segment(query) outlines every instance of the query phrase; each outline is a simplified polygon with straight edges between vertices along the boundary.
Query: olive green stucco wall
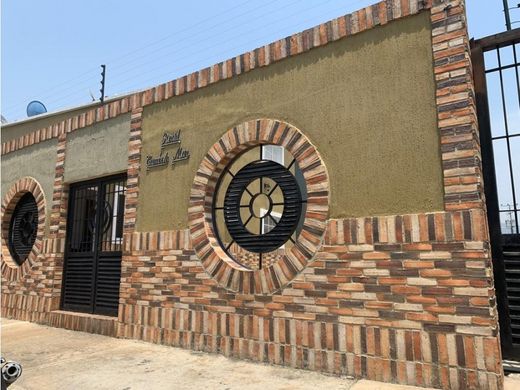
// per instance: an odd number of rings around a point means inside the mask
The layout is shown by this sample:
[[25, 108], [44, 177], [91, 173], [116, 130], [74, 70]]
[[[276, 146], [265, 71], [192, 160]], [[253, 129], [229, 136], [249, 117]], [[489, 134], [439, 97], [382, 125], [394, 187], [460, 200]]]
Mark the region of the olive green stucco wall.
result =
[[33, 145], [15, 152], [2, 156], [1, 165], [1, 195], [3, 200], [5, 194], [15, 182], [24, 177], [28, 176], [32, 177], [38, 181], [42, 187], [46, 201], [46, 229], [48, 229], [51, 209], [57, 152], [57, 139], [54, 139]]
[[[65, 181], [69, 183], [126, 171], [128, 159], [128, 140], [130, 128], [130, 113], [68, 134], [67, 139], [65, 166]], [[47, 214], [46, 227], [48, 230], [54, 182], [58, 139], [54, 138], [2, 156], [1, 161], [1, 193], [2, 199], [11, 186], [18, 180], [26, 176], [30, 176], [37, 180], [42, 186], [46, 199]]]
[[145, 108], [143, 115], [143, 164], [147, 154], [159, 155], [161, 136], [165, 130], [182, 129], [182, 147], [190, 150], [192, 158], [173, 167], [163, 167], [141, 174], [137, 229], [143, 231], [167, 230], [186, 227], [189, 196], [195, 172], [208, 149], [229, 128], [249, 119], [265, 117], [287, 121], [303, 131], [317, 147], [327, 165], [331, 184], [330, 217], [378, 215], [443, 210], [443, 188], [434, 89], [430, 19], [428, 13], [422, 13], [348, 38], [194, 92]]
[[130, 129], [130, 114], [126, 114], [110, 120], [105, 121], [72, 133], [67, 136], [67, 147], [65, 155], [65, 182], [69, 183], [126, 171], [128, 162], [128, 141]]

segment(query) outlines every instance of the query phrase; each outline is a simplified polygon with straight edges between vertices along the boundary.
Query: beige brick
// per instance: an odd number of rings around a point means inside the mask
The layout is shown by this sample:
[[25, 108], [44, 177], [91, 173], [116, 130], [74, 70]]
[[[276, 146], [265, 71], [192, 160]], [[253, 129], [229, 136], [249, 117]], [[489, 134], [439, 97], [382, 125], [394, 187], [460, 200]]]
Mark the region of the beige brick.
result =
[[409, 277], [411, 278], [407, 278], [407, 282], [409, 285], [426, 286], [432, 286], [437, 285], [437, 281], [434, 279], [425, 278], [417, 277]]
[[458, 333], [474, 335], [487, 336], [492, 336], [494, 330], [488, 327], [466, 326], [462, 325], [458, 325], [457, 327], [456, 325], [456, 332]]
[[469, 316], [453, 315], [442, 314], [439, 314], [438, 318], [439, 322], [444, 323], [461, 324], [465, 324], [470, 325], [471, 323], [471, 319], [473, 319]]
[[442, 259], [451, 259], [453, 255], [449, 252], [443, 251], [431, 251], [429, 252], [422, 252], [419, 254], [419, 258], [422, 259], [429, 259], [433, 260]]
[[377, 269], [368, 268], [370, 269], [365, 269], [363, 270], [363, 274], [366, 276], [388, 276], [390, 275], [390, 271], [387, 269]]
[[490, 291], [486, 288], [463, 287], [454, 287], [453, 290], [454, 295], [458, 295], [477, 296], [488, 296]]
[[394, 304], [394, 308], [395, 310], [404, 311], [414, 311], [419, 312], [424, 311], [424, 309], [423, 305], [419, 304], [405, 303], [396, 303]]

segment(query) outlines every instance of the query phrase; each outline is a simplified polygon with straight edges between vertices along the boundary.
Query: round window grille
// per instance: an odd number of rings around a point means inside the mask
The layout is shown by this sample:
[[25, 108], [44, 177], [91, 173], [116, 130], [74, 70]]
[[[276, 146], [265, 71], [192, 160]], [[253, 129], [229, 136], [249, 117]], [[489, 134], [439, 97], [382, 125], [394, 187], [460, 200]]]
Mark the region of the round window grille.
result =
[[27, 193], [21, 197], [16, 206], [12, 215], [9, 230], [9, 242], [8, 244], [10, 253], [13, 259], [20, 265], [26, 260], [34, 245], [38, 229], [38, 210], [36, 201], [34, 197], [31, 193]]
[[283, 147], [272, 145], [261, 145], [243, 153], [228, 165], [218, 181], [213, 203], [215, 230], [220, 244], [235, 261], [252, 269], [260, 269], [273, 263], [281, 256], [286, 248], [294, 244], [301, 230], [306, 202], [306, 193], [304, 179], [296, 161]]

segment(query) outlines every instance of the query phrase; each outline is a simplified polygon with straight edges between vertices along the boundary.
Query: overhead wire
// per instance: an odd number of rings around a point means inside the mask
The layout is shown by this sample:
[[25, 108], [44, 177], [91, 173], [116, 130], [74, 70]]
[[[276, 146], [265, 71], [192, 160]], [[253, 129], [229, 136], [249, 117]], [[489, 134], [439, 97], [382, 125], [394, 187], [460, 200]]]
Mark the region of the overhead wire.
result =
[[[251, 46], [249, 42], [246, 42], [240, 45], [230, 48], [213, 55], [182, 66], [173, 69], [164, 74], [157, 76], [157, 75], [139, 82], [142, 84], [152, 80], [157, 80], [162, 77], [169, 75], [170, 79], [173, 72], [193, 66], [207, 60], [212, 59], [217, 56], [230, 51], [235, 50], [240, 47], [247, 45]], [[262, 25], [262, 28], [272, 25], [281, 21], [281, 20], [286, 21], [287, 19], [303, 13], [318, 7], [320, 7], [333, 0], [327, 0], [311, 7], [305, 8], [304, 9], [300, 8], [300, 11], [287, 16], [286, 14], [282, 19], [278, 19], [270, 23]], [[50, 99], [50, 103], [58, 102], [67, 98], [81, 94], [85, 94], [85, 91], [77, 89], [76, 85], [73, 92], [55, 99]], [[327, 11], [327, 15], [339, 9], [345, 10], [345, 8], [366, 0], [354, 0], [356, 1], [349, 2], [336, 9]], [[187, 28], [180, 30], [180, 32], [192, 30], [193, 28], [207, 20], [214, 19], [215, 15], [202, 20]], [[131, 77], [110, 85], [111, 90], [115, 87], [123, 84], [131, 80], [135, 80], [135, 77]], [[136, 49], [121, 56], [117, 57], [116, 62], [135, 53], [140, 52], [140, 49]], [[150, 45], [154, 45], [159, 42], [163, 42], [171, 36], [178, 36], [178, 32], [173, 33], [156, 41]], [[233, 27], [225, 30], [219, 31], [218, 36], [242, 26], [235, 23]], [[140, 66], [134, 67], [119, 74], [119, 75], [128, 73], [131, 70], [142, 69], [142, 63]], [[207, 51], [206, 50], [213, 45], [201, 49], [200, 46], [197, 51], [191, 54], [196, 54]], [[245, 4], [249, 3], [250, 1], [231, 8], [223, 13], [227, 13], [232, 10], [239, 8]], [[224, 22], [215, 24], [214, 26], [209, 28], [210, 30], [223, 24], [229, 24], [229, 20]], [[166, 47], [169, 47], [176, 43], [176, 42], [163, 46], [160, 48], [152, 52], [157, 52], [162, 50]], [[167, 57], [179, 51], [183, 48], [176, 48], [176, 50], [166, 53]], [[148, 72], [164, 68], [162, 66], [149, 69], [144, 69]], [[252, 30], [241, 34], [241, 38], [256, 31]], [[242, 15], [253, 12], [261, 7], [257, 7], [241, 14]], [[277, 9], [280, 10], [288, 7], [296, 3], [296, 1]], [[315, 20], [315, 15], [311, 18], [309, 18], [299, 24], [307, 23], [308, 21]], [[272, 34], [262, 36], [262, 39], [268, 37], [272, 39]], [[293, 24], [289, 28], [292, 32], [296, 28]], [[264, 7], [269, 4], [276, 2], [272, 1], [268, 3], [264, 3]], [[87, 75], [93, 71], [89, 71], [82, 74], [83, 75]], [[147, 63], [156, 61], [157, 57], [153, 59], [155, 60], [146, 62]], [[207, 28], [201, 32], [208, 32]], [[70, 88], [64, 90], [71, 90]], [[193, 44], [189, 45], [193, 47]], [[163, 58], [166, 55], [162, 55]], [[267, 13], [272, 13], [272, 11]], [[263, 16], [264, 14], [258, 16]], [[225, 43], [229, 41], [224, 41]]]
[[[139, 52], [166, 40], [183, 32], [187, 32], [192, 30], [198, 26], [221, 15], [227, 15], [234, 10], [242, 7], [246, 4], [253, 2], [255, 0], [248, 0], [225, 10], [221, 12], [201, 20], [187, 27], [173, 32], [159, 39], [137, 49], [134, 49], [124, 54], [107, 61], [107, 63], [116, 63], [129, 56], [134, 53]], [[72, 89], [70, 88], [57, 88], [69, 84], [72, 82], [76, 83], [80, 80], [85, 79], [85, 75], [100, 72], [97, 67], [86, 71], [77, 76], [57, 84], [44, 92], [46, 95], [39, 93], [33, 94], [42, 98], [51, 96], [50, 92], [55, 92], [61, 90], [65, 91]], [[27, 102], [20, 102], [3, 108], [7, 110], [23, 105]], [[77, 84], [76, 85], [72, 88], [76, 88]]]
[[[167, 76], [169, 75], [174, 77], [175, 72], [184, 69], [192, 68], [196, 65], [199, 65], [195, 70], [201, 69], [205, 66], [200, 64], [205, 61], [211, 60], [209, 66], [219, 61], [214, 58], [218, 56], [223, 57], [223, 54], [232, 51], [236, 51], [244, 46], [248, 46], [249, 51], [251, 48], [250, 42], [246, 42], [238, 46], [233, 47], [204, 58], [182, 66], [173, 68], [167, 73], [156, 75], [150, 78], [140, 81], [140, 83], [145, 83], [149, 81], [156, 80], [163, 76]], [[270, 23], [263, 25], [263, 27], [271, 25], [291, 17], [295, 16], [332, 1], [333, 0], [327, 0], [318, 5], [284, 17], [284, 18], [276, 20]], [[110, 86], [112, 88], [121, 85], [131, 80], [135, 80], [135, 77], [130, 77]], [[313, 17], [300, 22], [299, 24], [305, 24], [316, 19], [314, 15]], [[162, 66], [145, 70], [148, 72], [163, 68]], [[364, 1], [365, 0], [356, 0], [348, 4], [351, 5]], [[293, 32], [296, 26], [292, 25], [286, 29]], [[344, 6], [327, 12], [327, 14], [344, 8]], [[264, 35], [260, 38], [272, 38], [272, 34]], [[241, 34], [242, 37], [256, 31], [252, 31]], [[207, 49], [206, 47], [196, 52], [197, 54], [203, 52]], [[230, 56], [225, 56], [224, 60], [232, 57]], [[243, 50], [238, 53], [241, 54]], [[129, 89], [135, 89], [134, 87]]]
[[[323, 6], [323, 4], [329, 3], [333, 0], [326, 0], [317, 5], [309, 8], [303, 9], [299, 12], [284, 17], [263, 25], [263, 28], [277, 23], [290, 17], [306, 12], [319, 6]], [[210, 45], [202, 47], [198, 47], [196, 51], [191, 53], [192, 55], [206, 52], [210, 48], [214, 45], [211, 43]], [[119, 85], [127, 81], [134, 79], [134, 77], [130, 77], [123, 80], [112, 85], [112, 87]], [[152, 68], [146, 68], [146, 71], [150, 72], [159, 69], [164, 68], [164, 65], [160, 65], [160, 66]], [[247, 32], [241, 32], [241, 38], [257, 31], [251, 30]], [[279, 9], [283, 9], [288, 7], [298, 2], [298, 0], [288, 4], [284, 7]], [[177, 50], [167, 54], [170, 55], [180, 52], [183, 48], [182, 47]], [[183, 69], [187, 66], [190, 66], [200, 62], [198, 59], [197, 61], [184, 66], [180, 69]], [[226, 32], [234, 30], [236, 28], [230, 28], [221, 32]], [[215, 55], [210, 56], [203, 59], [206, 60], [214, 57]], [[226, 52], [234, 49], [227, 48]], [[218, 55], [220, 55], [225, 52], [219, 52]], [[222, 42], [225, 43], [229, 42], [229, 40]], [[174, 68], [174, 69], [178, 69], [180, 68]], [[148, 79], [144, 81], [151, 80]]]
[[[50, 103], [55, 103], [66, 99], [72, 96], [85, 93], [85, 91], [74, 91], [66, 95], [61, 96], [56, 99], [47, 100]], [[231, 28], [221, 31], [212, 37], [217, 37], [221, 35], [225, 32], [231, 31], [241, 27], [248, 23], [245, 22], [241, 24], [235, 24], [233, 28]], [[278, 9], [279, 10], [289, 7], [299, 2], [299, 0], [296, 0]], [[111, 82], [107, 85], [111, 90], [115, 85], [119, 85], [122, 83], [116, 83]], [[254, 12], [255, 9], [258, 9], [262, 7], [258, 7], [256, 8], [240, 14], [243, 15]], [[179, 48], [174, 51], [167, 54], [170, 55], [177, 52], [181, 52], [184, 48]], [[317, 7], [316, 4], [315, 6], [303, 9], [300, 13], [304, 12]], [[261, 17], [272, 13], [272, 10], [265, 13], [257, 16]], [[230, 24], [227, 22], [222, 22], [224, 23], [219, 23], [213, 26], [217, 27], [223, 24]], [[328, 0], [318, 5], [320, 6], [333, 0]], [[266, 4], [276, 3], [277, 0], [274, 0]], [[135, 69], [141, 69], [142, 65], [138, 67], [135, 67]], [[136, 77], [132, 77], [126, 80], [133, 79]], [[153, 61], [158, 60], [155, 57]], [[114, 81], [114, 78], [109, 79]], [[108, 69], [111, 71], [112, 67]], [[276, 21], [282, 20], [281, 18]], [[193, 46], [193, 43], [189, 44]], [[270, 23], [270, 25], [275, 23]]]
[[182, 29], [173, 32], [167, 35], [160, 39], [141, 47], [141, 48], [133, 50], [117, 57], [115, 59], [107, 61], [107, 63], [115, 63], [125, 58], [134, 53], [139, 52], [150, 47], [160, 42], [162, 42], [172, 37], [178, 37], [178, 34], [190, 31], [199, 26], [205, 23], [210, 20], [212, 20], [221, 15], [228, 15], [232, 11], [239, 8], [243, 7], [244, 5], [256, 1], [254, 0], [248, 0], [228, 9], [224, 11], [208, 17], [186, 27]]
[[[240, 24], [230, 23], [230, 20], [225, 22], [220, 22], [214, 25], [206, 26], [203, 30], [199, 29], [196, 34], [190, 34], [190, 39], [202, 35], [207, 35], [208, 32], [223, 25], [231, 25], [232, 27], [225, 30], [218, 30], [217, 34], [211, 37], [219, 36], [226, 32], [233, 30], [244, 25], [245, 23]], [[122, 72], [118, 72], [118, 75], [125, 74], [132, 70], [140, 67], [145, 64], [153, 62], [158, 58], [164, 57], [164, 55], [150, 59], [149, 55], [161, 51], [166, 48], [176, 45], [180, 39], [177, 40], [139, 57], [145, 59], [145, 63], [140, 64], [137, 61], [138, 66], [133, 66], [128, 70]], [[233, 16], [233, 18], [238, 18], [250, 14], [271, 4], [279, 2], [277, 0], [273, 0], [264, 3], [260, 6], [246, 11], [241, 14]], [[180, 48], [177, 48], [172, 52], [179, 52], [185, 48], [188, 48], [193, 45], [189, 42]], [[298, 3], [301, 0], [296, 0], [276, 10], [277, 11], [286, 8], [291, 5]], [[111, 70], [124, 68], [126, 64], [125, 65], [111, 66]], [[255, 16], [260, 17], [273, 13], [270, 9], [268, 12], [261, 14]], [[169, 55], [171, 52], [165, 54]], [[135, 61], [131, 64], [134, 65]]]
[[[63, 100], [80, 93], [82, 94], [86, 91], [76, 91], [78, 92], [73, 92], [69, 94], [61, 96], [56, 99], [47, 100], [48, 103], [54, 103]], [[263, 5], [263, 6], [248, 10], [247, 12], [243, 12], [240, 16], [243, 16], [250, 13], [253, 13], [254, 11], [264, 7], [269, 4], [277, 3], [277, 0], [273, 0]], [[212, 37], [218, 36], [225, 32], [233, 30], [246, 24], [247, 23], [242, 23], [242, 25], [236, 25], [232, 28], [221, 32]], [[218, 27], [223, 24], [225, 25], [229, 24], [229, 20], [225, 22], [217, 23], [212, 27]], [[279, 9], [287, 8], [287, 7], [297, 3], [300, 0], [296, 0]], [[272, 13], [272, 11], [259, 15], [259, 17]], [[109, 72], [113, 72], [113, 68], [108, 68]], [[140, 66], [132, 68], [134, 69], [141, 68]], [[212, 29], [205, 29], [204, 32]], [[107, 84], [110, 88], [112, 84]], [[153, 61], [158, 60], [155, 57]], [[122, 73], [128, 73], [127, 71]], [[179, 50], [174, 51], [178, 52]], [[237, 17], [236, 15], [233, 17]]]

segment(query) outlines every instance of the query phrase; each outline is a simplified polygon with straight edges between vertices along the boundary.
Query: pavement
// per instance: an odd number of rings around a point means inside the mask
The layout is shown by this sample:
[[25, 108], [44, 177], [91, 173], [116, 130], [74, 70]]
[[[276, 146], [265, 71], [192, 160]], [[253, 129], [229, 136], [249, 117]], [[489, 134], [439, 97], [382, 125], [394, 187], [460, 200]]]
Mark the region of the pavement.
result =
[[[165, 389], [186, 390], [190, 389], [245, 390], [314, 390], [318, 389], [357, 390], [412, 390], [418, 388], [364, 380], [357, 381], [349, 377], [336, 377], [314, 372], [231, 359], [218, 355], [196, 352], [132, 340], [125, 340], [44, 326], [32, 323], [1, 318], [1, 353], [6, 359], [21, 362], [23, 369], [22, 377], [8, 390], [78, 390], [87, 389], [112, 390]], [[520, 377], [512, 382], [506, 382], [506, 390], [520, 389]]]

